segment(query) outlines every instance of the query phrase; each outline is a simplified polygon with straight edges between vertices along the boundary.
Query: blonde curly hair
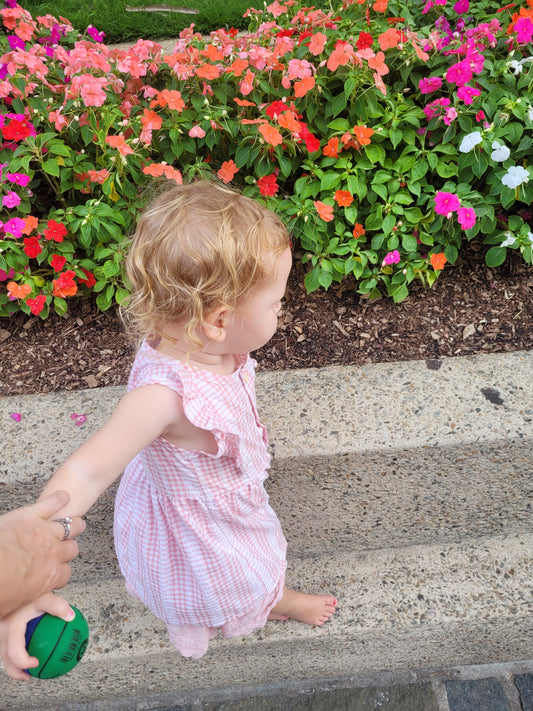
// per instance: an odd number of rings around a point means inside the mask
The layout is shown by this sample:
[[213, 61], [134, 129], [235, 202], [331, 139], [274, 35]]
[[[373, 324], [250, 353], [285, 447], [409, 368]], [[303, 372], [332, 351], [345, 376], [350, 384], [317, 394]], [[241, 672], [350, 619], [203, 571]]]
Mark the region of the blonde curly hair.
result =
[[132, 291], [122, 309], [122, 316], [127, 326], [138, 340], [163, 337], [166, 324], [176, 322], [184, 324], [186, 337], [193, 344], [200, 345], [196, 332], [210, 312], [221, 306], [234, 309], [267, 280], [270, 274], [265, 257], [269, 253], [280, 253], [291, 244], [286, 228], [276, 215], [259, 203], [215, 181], [201, 181], [174, 186], [160, 194], [146, 209], [140, 218], [129, 249], [126, 265]]

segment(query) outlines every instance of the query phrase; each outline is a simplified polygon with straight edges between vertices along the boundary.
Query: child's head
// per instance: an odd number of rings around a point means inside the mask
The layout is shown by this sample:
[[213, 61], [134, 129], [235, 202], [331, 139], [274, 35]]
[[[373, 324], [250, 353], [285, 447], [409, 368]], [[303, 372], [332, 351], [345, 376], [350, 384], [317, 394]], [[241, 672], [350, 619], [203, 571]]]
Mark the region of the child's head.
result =
[[127, 272], [133, 288], [125, 313], [127, 321], [140, 338], [164, 336], [166, 326], [171, 322], [182, 324], [189, 342], [198, 344], [197, 330], [205, 321], [206, 316], [222, 305], [234, 310], [269, 279], [272, 260], [265, 259], [269, 253], [281, 254], [290, 244], [286, 228], [276, 215], [257, 202], [213, 181], [200, 181], [185, 185], [175, 186], [159, 195], [147, 208], [139, 219], [127, 259]]

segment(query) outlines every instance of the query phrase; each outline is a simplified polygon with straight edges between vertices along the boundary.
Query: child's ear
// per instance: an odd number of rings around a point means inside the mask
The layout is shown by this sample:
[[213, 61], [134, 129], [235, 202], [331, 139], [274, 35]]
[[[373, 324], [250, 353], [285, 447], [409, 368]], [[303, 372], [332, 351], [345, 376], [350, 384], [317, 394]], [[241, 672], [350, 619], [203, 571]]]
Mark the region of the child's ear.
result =
[[204, 318], [203, 329], [206, 336], [209, 341], [224, 342], [226, 335], [226, 326], [229, 314], [229, 311], [226, 307], [222, 306], [211, 312]]

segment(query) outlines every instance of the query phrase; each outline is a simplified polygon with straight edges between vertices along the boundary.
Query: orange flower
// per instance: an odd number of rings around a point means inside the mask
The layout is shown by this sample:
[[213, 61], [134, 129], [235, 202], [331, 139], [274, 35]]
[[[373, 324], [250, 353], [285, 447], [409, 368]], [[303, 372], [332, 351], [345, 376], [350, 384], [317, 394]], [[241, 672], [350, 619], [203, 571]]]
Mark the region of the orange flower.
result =
[[234, 97], [234, 102], [235, 102], [240, 106], [245, 107], [256, 106], [256, 103], [243, 99], [237, 98], [239, 97]]
[[401, 33], [397, 30], [393, 28], [390, 28], [378, 36], [378, 42], [382, 50], [385, 50], [389, 48], [395, 48], [399, 44], [401, 37]]
[[369, 59], [368, 62], [369, 67], [373, 69], [381, 76], [386, 74], [390, 71], [388, 67], [384, 61], [385, 57], [384, 53], [380, 51], [376, 55], [375, 57]]
[[243, 71], [249, 66], [249, 61], [242, 59], [237, 59], [225, 70], [228, 72], [233, 72], [234, 76], [238, 77], [242, 75]]
[[229, 183], [233, 178], [238, 171], [239, 170], [233, 160], [229, 160], [222, 163], [221, 167], [217, 173], [217, 177], [225, 183]]
[[354, 126], [353, 130], [357, 140], [361, 146], [365, 145], [369, 145], [371, 142], [371, 137], [374, 133], [373, 129], [367, 127], [365, 125], [361, 126]]
[[38, 220], [36, 217], [29, 215], [24, 218], [25, 224], [23, 229], [21, 230], [22, 234], [28, 235], [36, 228], [38, 224]]
[[274, 146], [281, 144], [283, 140], [282, 136], [278, 129], [273, 126], [269, 124], [263, 124], [259, 127], [259, 131], [267, 143], [268, 143]]
[[347, 207], [351, 205], [353, 201], [353, 195], [349, 191], [343, 190], [337, 190], [335, 193], [334, 199], [340, 207]]
[[314, 201], [314, 205], [320, 218], [326, 222], [330, 222], [334, 219], [333, 212], [333, 206], [327, 205], [321, 201]]
[[106, 143], [112, 147], [118, 149], [121, 155], [125, 156], [129, 154], [133, 154], [134, 152], [130, 146], [126, 144], [125, 139], [123, 135], [115, 135], [111, 136], [106, 136]]
[[223, 53], [214, 45], [210, 44], [204, 50], [200, 51], [200, 54], [208, 58], [209, 60], [214, 61], [222, 60], [224, 57]]
[[158, 99], [151, 102], [150, 106], [152, 107], [159, 104], [161, 107], [168, 106], [172, 110], [182, 111], [185, 107], [185, 103], [182, 98], [181, 93], [177, 90], [171, 90], [165, 89], [158, 93]]
[[363, 226], [359, 223], [355, 223], [353, 231], [353, 238], [356, 239], [366, 233], [366, 231]]
[[20, 285], [13, 281], [8, 283], [7, 288], [10, 296], [18, 299], [22, 299], [29, 295], [32, 291], [32, 287], [28, 284], [24, 284]]
[[220, 72], [219, 68], [214, 65], [208, 64], [204, 64], [196, 69], [196, 75], [201, 78], [209, 80], [218, 78], [220, 76]]
[[323, 50], [326, 43], [327, 36], [320, 32], [315, 33], [317, 34], [313, 34], [309, 43], [309, 49], [310, 53], [316, 56], [320, 54]]
[[345, 65], [349, 62], [353, 55], [353, 47], [349, 44], [343, 42], [337, 44], [327, 61], [327, 68], [331, 71], [335, 71], [340, 66]]
[[430, 262], [435, 271], [442, 270], [444, 266], [447, 262], [447, 258], [443, 252], [439, 253], [430, 255]]
[[339, 145], [339, 141], [338, 137], [334, 137], [329, 140], [327, 144], [323, 149], [323, 155], [330, 157], [338, 158]]
[[293, 133], [299, 133], [301, 129], [301, 123], [297, 120], [293, 111], [288, 110], [278, 115], [278, 122], [281, 127], [285, 128]]
[[314, 77], [307, 77], [294, 83], [294, 93], [295, 97], [300, 98], [306, 95], [308, 91], [314, 88], [315, 84], [315, 80]]
[[155, 111], [148, 109], [144, 109], [143, 115], [141, 118], [141, 122], [144, 130], [158, 130], [162, 127], [163, 120]]
[[376, 0], [373, 5], [373, 9], [377, 12], [381, 12], [383, 13], [387, 10], [388, 0]]

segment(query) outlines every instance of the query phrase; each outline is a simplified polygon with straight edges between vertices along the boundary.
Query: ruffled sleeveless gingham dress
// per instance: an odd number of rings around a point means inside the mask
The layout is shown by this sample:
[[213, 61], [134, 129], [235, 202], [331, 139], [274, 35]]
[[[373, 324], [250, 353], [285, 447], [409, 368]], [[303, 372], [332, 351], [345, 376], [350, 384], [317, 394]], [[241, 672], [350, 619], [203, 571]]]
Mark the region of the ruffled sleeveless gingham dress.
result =
[[125, 470], [116, 497], [114, 527], [116, 552], [129, 592], [141, 600], [167, 624], [172, 641], [184, 655], [198, 657], [207, 651], [207, 643], [219, 629], [228, 637], [246, 634], [265, 624], [269, 611], [282, 596], [286, 564], [286, 542], [263, 485], [269, 461], [266, 431], [259, 421], [255, 398], [255, 361], [243, 355], [236, 370], [230, 375], [221, 375], [202, 370], [163, 355], [145, 342], [137, 353], [128, 384], [129, 390], [156, 383], [173, 389], [182, 399], [184, 411], [191, 423], [214, 434], [218, 450], [215, 454], [180, 449], [161, 436], [135, 457]]

